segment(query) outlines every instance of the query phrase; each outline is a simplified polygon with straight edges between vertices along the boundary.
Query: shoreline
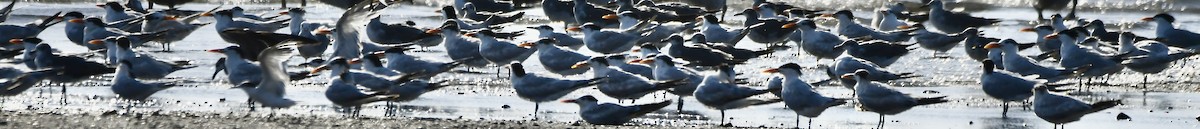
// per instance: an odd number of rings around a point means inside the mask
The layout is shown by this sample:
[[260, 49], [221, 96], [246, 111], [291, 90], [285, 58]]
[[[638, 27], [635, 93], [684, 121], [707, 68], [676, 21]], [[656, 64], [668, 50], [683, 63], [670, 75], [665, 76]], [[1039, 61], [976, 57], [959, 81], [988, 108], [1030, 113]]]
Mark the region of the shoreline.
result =
[[640, 124], [612, 125], [594, 125], [580, 121], [568, 122], [521, 120], [465, 119], [430, 118], [410, 117], [389, 117], [385, 118], [373, 117], [352, 117], [343, 115], [331, 116], [295, 114], [268, 114], [260, 112], [246, 113], [217, 113], [149, 111], [141, 111], [130, 113], [114, 110], [99, 112], [88, 112], [66, 113], [56, 110], [48, 111], [36, 110], [9, 110], [1, 111], [3, 119], [0, 123], [0, 127], [9, 128], [531, 128], [624, 128], [730, 128], [711, 125], [691, 125], [683, 126]]

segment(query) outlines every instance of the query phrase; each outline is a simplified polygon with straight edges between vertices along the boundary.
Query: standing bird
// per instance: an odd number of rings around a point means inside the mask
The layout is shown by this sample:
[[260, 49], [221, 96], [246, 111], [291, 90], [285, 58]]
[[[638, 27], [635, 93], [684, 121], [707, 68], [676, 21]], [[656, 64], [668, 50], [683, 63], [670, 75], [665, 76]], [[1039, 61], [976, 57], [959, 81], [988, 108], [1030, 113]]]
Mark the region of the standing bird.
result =
[[1078, 2], [1077, 0], [1037, 0], [1037, 2], [1034, 6], [1035, 11], [1037, 11], [1039, 20], [1044, 19], [1043, 14], [1044, 10], [1061, 10], [1065, 8], [1068, 4], [1073, 3], [1070, 14], [1067, 16], [1074, 16], [1075, 10], [1075, 6], [1077, 6]]
[[854, 87], [856, 93], [855, 100], [860, 103], [860, 109], [878, 113], [880, 117], [879, 120], [879, 128], [883, 128], [885, 122], [885, 115], [895, 115], [917, 106], [927, 105], [948, 102], [945, 98], [946, 96], [926, 98], [914, 98], [909, 95], [890, 88], [891, 86], [881, 83], [872, 81], [866, 78], [871, 74], [866, 70], [859, 69], [853, 74], [846, 74], [841, 77], [845, 79], [853, 79], [857, 81]]
[[596, 7], [593, 5], [588, 3], [587, 0], [573, 0], [573, 14], [576, 23], [580, 24], [584, 24], [591, 23], [597, 26], [605, 28], [614, 28], [619, 26], [619, 22], [615, 19], [611, 18], [602, 18], [608, 14], [616, 14], [616, 12], [612, 10], [601, 8]]
[[720, 23], [716, 17], [710, 14], [700, 17], [701, 25], [699, 29], [701, 34], [705, 35], [709, 42], [717, 43], [721, 43], [725, 44], [729, 46], [735, 46], [743, 38], [751, 32], [752, 28], [758, 26], [748, 26], [744, 28], [728, 30], [722, 27]]
[[976, 28], [991, 25], [1000, 22], [999, 20], [995, 19], [983, 18], [971, 16], [970, 14], [957, 12], [952, 12], [945, 9], [944, 4], [941, 0], [931, 0], [926, 6], [930, 6], [929, 19], [929, 24], [933, 27], [944, 33], [955, 32], [961, 32], [969, 28], [974, 27]]
[[[861, 69], [868, 71], [870, 76], [862, 77], [874, 81], [886, 81], [903, 79], [916, 77], [920, 77], [911, 73], [905, 73], [893, 72], [867, 60], [848, 55], [844, 55], [834, 60], [834, 66], [826, 70], [831, 78], [839, 78], [839, 75], [851, 74]], [[854, 90], [856, 81], [853, 79], [841, 78], [840, 81], [844, 87]]]
[[597, 85], [598, 90], [605, 95], [618, 99], [618, 100], [629, 99], [635, 100], [651, 93], [672, 88], [679, 85], [682, 81], [657, 81], [633, 74], [623, 70], [614, 69], [604, 57], [594, 57], [586, 61], [577, 63], [571, 67], [574, 68], [590, 67], [593, 71], [594, 77], [601, 78], [606, 78]]
[[1148, 17], [1141, 19], [1144, 21], [1151, 21], [1156, 22], [1157, 26], [1155, 30], [1156, 37], [1163, 40], [1163, 44], [1170, 46], [1176, 47], [1187, 48], [1200, 46], [1200, 34], [1193, 32], [1176, 28], [1174, 26], [1175, 19], [1172, 15], [1165, 13], [1161, 13], [1152, 17]]
[[[688, 96], [692, 96], [696, 89], [702, 82], [703, 78], [697, 70], [686, 67], [678, 67], [673, 58], [667, 55], [656, 55], [640, 61], [638, 63], [649, 64], [653, 67], [653, 79], [659, 81], [683, 80], [686, 84], [672, 88], [669, 92], [678, 96], [678, 100], [682, 100], [683, 97]], [[677, 111], [682, 112], [683, 101], [679, 101], [677, 105]]]
[[[799, 78], [803, 73], [799, 70], [803, 69], [797, 64], [793, 63], [788, 63], [775, 68], [764, 70], [765, 73], [775, 73], [782, 74], [781, 85], [782, 90], [779, 95], [785, 105], [799, 116], [809, 117], [808, 128], [812, 128], [812, 118], [818, 117], [820, 115], [827, 109], [831, 107], [841, 105], [846, 103], [846, 99], [831, 98], [817, 93], [813, 86]], [[796, 126], [799, 127], [799, 117], [797, 117]]]
[[92, 45], [86, 42], [84, 38], [85, 34], [85, 24], [84, 18], [87, 18], [83, 14], [77, 11], [73, 11], [69, 12], [62, 16], [62, 20], [66, 21], [64, 28], [65, 35], [71, 42], [81, 46], [85, 46], [92, 50], [96, 50], [91, 48], [99, 49], [99, 46]]
[[584, 41], [580, 38], [562, 33], [554, 32], [554, 28], [547, 25], [540, 25], [542, 26], [531, 27], [527, 27], [527, 28], [536, 30], [538, 33], [538, 38], [545, 39], [552, 39], [556, 41], [555, 46], [563, 46], [569, 48], [573, 50], [577, 50], [585, 45]]
[[834, 59], [839, 57], [846, 49], [842, 47], [836, 47], [845, 42], [844, 41], [843, 37], [838, 36], [826, 31], [819, 30], [814, 22], [810, 20], [801, 20], [793, 24], [784, 25], [784, 27], [796, 26], [798, 29], [788, 39], [795, 43], [807, 54], [815, 56], [818, 60], [823, 59]]
[[[115, 68], [110, 68], [104, 64], [87, 60], [86, 58], [74, 56], [60, 55], [54, 54], [50, 44], [37, 44], [34, 50], [27, 54], [34, 54], [34, 61], [36, 65], [36, 69], [59, 69], [63, 71], [48, 78], [51, 82], [60, 83], [70, 83], [83, 81], [92, 77], [114, 72]], [[66, 85], [62, 85], [62, 101], [65, 105], [66, 99]]]
[[779, 89], [756, 89], [748, 87], [742, 87], [723, 78], [732, 78], [730, 77], [721, 77], [729, 75], [719, 74], [726, 71], [717, 70], [716, 73], [708, 73], [704, 78], [700, 85], [698, 85], [696, 90], [693, 94], [699, 102], [708, 107], [719, 110], [721, 114], [721, 125], [725, 125], [725, 110], [743, 108], [751, 106], [769, 104], [783, 101], [779, 99], [767, 99], [751, 98], [749, 97], [767, 93], [772, 90], [781, 90]]
[[553, 39], [544, 38], [535, 42], [538, 57], [538, 61], [542, 64], [543, 68], [552, 73], [563, 76], [576, 75], [586, 73], [590, 68], [583, 68], [575, 69], [570, 67], [576, 63], [587, 60], [592, 57], [561, 47], [557, 46], [557, 40]]
[[[1002, 51], [1002, 56], [1003, 64], [995, 64], [998, 65], [1003, 66], [1004, 70], [1012, 72], [1022, 76], [1037, 75], [1039, 79], [1058, 80], [1073, 76], [1076, 69], [1057, 69], [1052, 67], [1048, 67], [1040, 65], [1031, 58], [1020, 55], [1015, 41], [1011, 39], [1006, 39], [998, 43], [990, 43], [984, 46], [985, 49], [991, 49], [991, 51]], [[987, 61], [991, 63], [995, 61]]]
[[579, 106], [580, 110], [579, 112], [580, 116], [586, 122], [599, 125], [620, 125], [628, 122], [635, 118], [643, 116], [646, 114], [656, 111], [671, 104], [671, 101], [667, 101], [641, 105], [626, 106], [610, 103], [599, 103], [598, 100], [590, 95], [586, 95], [575, 99], [561, 101], [567, 103], [574, 103]]
[[1046, 25], [1041, 25], [1031, 28], [1025, 28], [1019, 31], [1026, 32], [1035, 32], [1039, 38], [1038, 37], [1036, 43], [1038, 47], [1042, 52], [1046, 52], [1059, 51], [1061, 46], [1061, 42], [1057, 39], [1053, 39], [1041, 38], [1055, 33], [1056, 32], [1054, 27]]
[[132, 63], [127, 60], [121, 60], [116, 71], [117, 73], [115, 78], [111, 82], [112, 84], [111, 89], [119, 98], [138, 101], [142, 101], [154, 94], [162, 90], [175, 86], [175, 84], [167, 83], [144, 83], [135, 79], [131, 75], [130, 70], [135, 69]]
[[[141, 32], [157, 32], [164, 31], [161, 37], [152, 39], [151, 41], [160, 42], [164, 51], [171, 51], [171, 43], [181, 41], [187, 37], [192, 33], [199, 28], [212, 23], [192, 23], [198, 19], [199, 19], [201, 14], [195, 14], [180, 18], [173, 16], [168, 16], [164, 13], [158, 12], [154, 12], [145, 16]], [[218, 8], [214, 8], [206, 12], [207, 13], [217, 9]]]
[[287, 108], [296, 105], [296, 101], [290, 99], [284, 98], [285, 94], [285, 87], [290, 85], [290, 78], [287, 74], [285, 68], [287, 58], [292, 57], [291, 52], [296, 43], [283, 43], [265, 49], [258, 57], [260, 60], [259, 65], [262, 69], [261, 75], [262, 79], [256, 83], [241, 82], [234, 87], [245, 91], [250, 98], [254, 102], [261, 104], [265, 107], [274, 108]]
[[394, 70], [400, 74], [414, 74], [418, 73], [425, 74], [425, 76], [420, 79], [428, 79], [439, 74], [447, 72], [454, 68], [464, 64], [460, 61], [446, 62], [436, 62], [419, 59], [415, 56], [409, 55], [405, 53], [407, 49], [401, 48], [392, 48], [381, 53], [377, 52], [372, 55], [376, 56], [383, 55], [387, 62], [383, 65], [390, 70]]
[[540, 103], [552, 101], [556, 100], [576, 90], [595, 85], [601, 82], [605, 78], [598, 78], [583, 80], [571, 80], [548, 77], [531, 73], [527, 73], [524, 69], [521, 63], [513, 63], [509, 65], [511, 71], [510, 82], [516, 93], [521, 98], [535, 103], [534, 117], [536, 120], [538, 110], [540, 107]]
[[550, 21], [557, 22], [563, 22], [563, 28], [569, 28], [568, 26], [571, 24], [581, 25], [576, 20], [574, 16], [574, 0], [567, 1], [555, 0], [542, 0], [542, 9], [546, 16]]
[[603, 30], [602, 26], [592, 23], [587, 23], [577, 28], [569, 28], [569, 30], [573, 30], [582, 31], [584, 34], [583, 40], [586, 47], [591, 51], [603, 54], [614, 54], [628, 51], [636, 45], [641, 38], [644, 30], [637, 28], [616, 31], [610, 30]]
[[983, 63], [983, 73], [982, 73], [979, 81], [985, 94], [1002, 102], [1002, 117], [1007, 119], [1007, 114], [1010, 102], [1015, 102], [1027, 100], [1030, 97], [1034, 95], [1032, 90], [1035, 85], [1041, 85], [1047, 83], [1047, 80], [1033, 78], [1036, 76], [1024, 76], [1002, 70], [995, 69], [996, 64], [995, 64], [990, 60], [985, 60]]
[[745, 15], [745, 22], [743, 23], [743, 27], [748, 27], [762, 23], [762, 26], [747, 30], [750, 31], [747, 36], [754, 42], [771, 45], [786, 42], [789, 36], [797, 29], [793, 26], [789, 27], [783, 27], [789, 23], [793, 23], [796, 21], [790, 21], [780, 18], [774, 18], [764, 19], [759, 17], [759, 11], [755, 9], [745, 9], [744, 11], [734, 15]]
[[917, 43], [921, 47], [926, 49], [935, 51], [934, 53], [934, 57], [938, 57], [938, 54], [946, 55], [948, 51], [956, 46], [967, 37], [967, 36], [960, 33], [952, 34], [941, 33], [928, 30], [923, 24], [916, 24], [911, 27], [919, 29], [913, 33], [915, 33], [913, 38]]
[[[495, 33], [490, 30], [482, 30], [482, 31], [467, 34], [467, 36], [476, 37], [480, 39], [481, 43], [479, 46], [479, 51], [483, 58], [492, 64], [497, 65], [502, 65], [514, 62], [522, 62], [538, 50], [536, 49], [532, 43], [515, 44], [507, 41], [500, 41], [494, 37]], [[497, 74], [500, 72], [500, 68], [497, 68]]]
[[336, 105], [341, 106], [350, 110], [356, 117], [361, 110], [361, 105], [376, 102], [389, 100], [397, 97], [393, 95], [387, 95], [386, 92], [378, 93], [367, 93], [359, 89], [359, 86], [355, 79], [356, 79], [355, 75], [350, 72], [349, 64], [344, 63], [355, 63], [342, 61], [340, 62], [329, 62], [334, 65], [325, 65], [329, 67], [344, 67], [342, 68], [331, 68], [331, 73], [336, 74], [334, 78], [330, 80], [326, 85], [327, 89], [323, 92], [325, 97]]
[[[366, 24], [365, 33], [370, 41], [383, 44], [400, 44], [414, 42], [426, 39], [441, 39], [440, 35], [436, 34], [424, 33], [427, 31], [410, 25], [402, 24], [394, 24], [384, 23], [379, 19], [382, 19], [378, 16], [371, 19], [369, 23]], [[427, 45], [431, 47], [435, 45]]]
[[1065, 126], [1066, 123], [1077, 121], [1085, 115], [1097, 112], [1120, 105], [1122, 101], [1118, 100], [1110, 100], [1097, 102], [1089, 104], [1075, 98], [1062, 95], [1054, 94], [1049, 92], [1049, 88], [1045, 86], [1038, 86], [1033, 89], [1034, 95], [1033, 106], [1035, 115], [1042, 119], [1055, 125], [1055, 128], [1061, 128], [1058, 126]]
[[[35, 21], [22, 25], [0, 25], [0, 39], [14, 39], [33, 38], [37, 37], [40, 33], [51, 26], [52, 26], [63, 21], [58, 19], [61, 13], [60, 12], [43, 19]], [[25, 46], [17, 45], [0, 45], [7, 50], [21, 50]]]
[[448, 56], [453, 60], [463, 62], [464, 65], [472, 67], [484, 67], [489, 64], [488, 60], [484, 59], [480, 53], [479, 48], [481, 42], [479, 39], [463, 37], [457, 23], [450, 21], [446, 21], [440, 28], [427, 31], [425, 33], [435, 34], [439, 34], [443, 37], [442, 41]]
[[[1131, 52], [1126, 54], [1126, 60], [1120, 63], [1130, 70], [1144, 74], [1142, 85], [1143, 89], [1146, 89], [1148, 75], [1159, 73], [1170, 67], [1174, 62], [1183, 59], [1197, 55], [1199, 52], [1195, 49], [1174, 51], [1168, 46], [1158, 42], [1150, 41], [1143, 41], [1138, 44], [1137, 52]], [[1125, 39], [1132, 36], [1121, 36], [1122, 40], [1126, 40]], [[1132, 34], [1124, 31], [1123, 35], [1132, 35]], [[1123, 43], [1122, 46], [1129, 44], [1133, 43]], [[1128, 45], [1131, 47], [1134, 45]]]
[[910, 50], [908, 47], [915, 44], [899, 44], [886, 41], [876, 40], [866, 41], [862, 43], [852, 40], [844, 41], [841, 45], [834, 47], [844, 47], [846, 50], [844, 54], [869, 61], [882, 67], [887, 67], [899, 60], [903, 56], [908, 54]]

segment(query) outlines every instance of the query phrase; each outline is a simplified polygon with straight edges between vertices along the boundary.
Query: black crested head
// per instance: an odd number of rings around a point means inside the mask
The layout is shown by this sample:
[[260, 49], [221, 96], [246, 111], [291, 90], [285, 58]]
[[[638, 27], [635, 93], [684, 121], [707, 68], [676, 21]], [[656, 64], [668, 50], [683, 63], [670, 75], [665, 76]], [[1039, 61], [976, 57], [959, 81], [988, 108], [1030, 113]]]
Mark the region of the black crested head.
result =
[[854, 16], [852, 12], [848, 10], [841, 10], [833, 14], [836, 16], [847, 16], [849, 18], [854, 18]]
[[782, 65], [777, 69], [787, 69], [794, 70], [798, 72], [803, 68], [799, 65], [795, 63], [788, 63], [783, 65]]
[[523, 68], [523, 65], [520, 63], [515, 62], [511, 64], [510, 63], [510, 68], [512, 73], [516, 76], [518, 77], [522, 77], [526, 75], [527, 74]]
[[65, 17], [69, 17], [82, 18], [86, 17], [80, 12], [76, 11], [72, 11], [70, 12], [69, 12], [63, 15]]
[[1175, 18], [1171, 15], [1166, 13], [1161, 13], [1156, 15], [1155, 14], [1154, 18], [1163, 19], [1169, 22], [1175, 22]]

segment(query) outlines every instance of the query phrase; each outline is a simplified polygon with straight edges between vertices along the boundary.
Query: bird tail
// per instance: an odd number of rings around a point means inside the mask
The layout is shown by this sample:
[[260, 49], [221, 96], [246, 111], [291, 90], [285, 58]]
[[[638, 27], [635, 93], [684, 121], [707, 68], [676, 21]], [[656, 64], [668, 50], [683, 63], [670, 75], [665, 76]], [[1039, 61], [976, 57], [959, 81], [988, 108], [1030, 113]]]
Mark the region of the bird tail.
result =
[[747, 102], [750, 106], [759, 105], [771, 104], [773, 103], [782, 102], [782, 99], [777, 98], [773, 98], [771, 99], [752, 99], [746, 100]]
[[921, 77], [920, 75], [916, 75], [915, 73], [901, 73], [897, 75], [899, 77], [894, 80], [905, 79], [912, 78]]
[[917, 106], [921, 105], [925, 105], [941, 103], [948, 102], [948, 100], [944, 99], [947, 97], [945, 96], [939, 96], [941, 97], [923, 98], [917, 98]]
[[636, 105], [636, 106], [638, 110], [633, 113], [630, 117], [638, 117], [656, 111], [672, 104], [672, 100], [668, 100], [666, 101], [648, 104], [640, 105]]
[[599, 77], [591, 79], [585, 81], [588, 82], [581, 86], [587, 86], [596, 85], [602, 83], [606, 80], [607, 80], [607, 77]]
[[448, 82], [450, 81], [448, 80], [442, 80], [440, 81], [428, 83], [429, 85], [426, 89], [426, 91], [431, 91], [446, 87], [450, 86]]
[[828, 107], [831, 107], [846, 104], [848, 100], [849, 99], [839, 98], [831, 98], [832, 100], [832, 102], [831, 102], [824, 106]]
[[1087, 113], [1092, 113], [1097, 112], [1120, 105], [1122, 104], [1120, 100], [1110, 100], [1106, 101], [1102, 101], [1094, 103], [1090, 105], [1091, 109], [1089, 109]]
[[685, 78], [685, 79], [672, 80], [668, 81], [659, 82], [655, 84], [656, 91], [657, 90], [663, 90], [679, 86], [685, 85], [690, 82], [686, 80], [689, 80]]

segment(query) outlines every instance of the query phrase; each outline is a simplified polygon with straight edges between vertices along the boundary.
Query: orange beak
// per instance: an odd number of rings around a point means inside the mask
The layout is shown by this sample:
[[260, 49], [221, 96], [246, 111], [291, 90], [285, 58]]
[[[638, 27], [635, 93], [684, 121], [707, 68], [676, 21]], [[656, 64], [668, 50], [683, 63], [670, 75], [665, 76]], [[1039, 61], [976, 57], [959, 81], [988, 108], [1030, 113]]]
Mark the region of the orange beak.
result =
[[97, 4], [94, 6], [102, 8], [106, 7], [106, 5], [104, 4]]
[[632, 52], [641, 52], [641, 48], [635, 48], [630, 51]]
[[573, 103], [577, 101], [572, 99], [570, 100], [563, 100], [560, 102], [565, 103]]
[[582, 28], [576, 27], [571, 27], [566, 29], [569, 31], [574, 31], [579, 32], [577, 31], [582, 31]]
[[71, 19], [67, 22], [76, 23], [84, 23], [84, 20], [77, 18], [75, 19]]
[[13, 44], [19, 44], [23, 43], [23, 39], [11, 39], [9, 42]]
[[290, 13], [286, 11], [282, 11], [282, 12], [277, 13], [280, 15], [287, 15]]
[[101, 40], [91, 40], [87, 42], [90, 44], [98, 45], [102, 45], [104, 42]]
[[634, 64], [639, 63], [644, 60], [640, 59], [633, 59], [635, 60], [631, 60], [625, 63], [631, 64]]
[[903, 25], [901, 26], [896, 27], [899, 29], [906, 29], [913, 28], [911, 26], [907, 25]]
[[823, 14], [819, 17], [833, 17], [833, 14]]
[[382, 57], [381, 58], [386, 56], [384, 52], [373, 52], [375, 53], [371, 53], [370, 55], [378, 57]]
[[206, 13], [203, 13], [199, 16], [213, 16], [213, 14], [208, 12], [204, 12]]
[[637, 63], [646, 64], [651, 64], [655, 62], [654, 60], [641, 60]]
[[468, 33], [463, 36], [473, 37], [476, 37], [477, 34], [475, 33]]
[[764, 73], [778, 73], [780, 70], [776, 68], [770, 68], [772, 69], [768, 69], [761, 71]]
[[571, 66], [572, 69], [577, 69], [581, 68], [586, 67], [589, 65], [587, 62], [580, 62], [578, 63], [577, 63]]
[[1150, 22], [1148, 21], [1152, 21], [1155, 19], [1152, 17], [1147, 17], [1143, 18], [1140, 20], [1145, 21]]
[[988, 49], [999, 48], [1001, 47], [999, 43], [993, 42], [988, 44], [987, 44], [982, 48]]
[[212, 50], [207, 50], [207, 52], [217, 53], [221, 53], [225, 52], [221, 49], [210, 49]]
[[317, 34], [331, 34], [332, 32], [332, 30], [326, 29], [322, 29], [324, 28], [320, 29], [314, 30], [314, 33]]
[[318, 73], [324, 70], [328, 69], [329, 68], [325, 66], [321, 66], [319, 67], [318, 67], [310, 71], [310, 73]]
[[440, 34], [441, 32], [441, 30], [439, 29], [432, 29], [428, 30], [424, 33], [431, 34]]
[[605, 15], [601, 18], [608, 20], [612, 20], [620, 18], [615, 14], [607, 14], [609, 15]]
[[1036, 29], [1034, 28], [1024, 28], [1019, 31], [1023, 32], [1036, 32]]
[[531, 42], [528, 42], [524, 43], [518, 44], [519, 47], [525, 47], [527, 48], [535, 46], [536, 44]]
[[177, 17], [173, 16], [167, 16], [163, 19], [166, 20], [172, 21], [177, 20]]
[[1058, 34], [1050, 34], [1052, 35], [1048, 35], [1043, 38], [1045, 39], [1056, 39], [1058, 36]]
[[353, 59], [349, 61], [348, 60], [348, 64], [358, 64], [362, 62], [362, 60], [358, 58], [354, 59]]
[[796, 28], [796, 23], [788, 23], [784, 25], [780, 28], [786, 29], [789, 29]]

